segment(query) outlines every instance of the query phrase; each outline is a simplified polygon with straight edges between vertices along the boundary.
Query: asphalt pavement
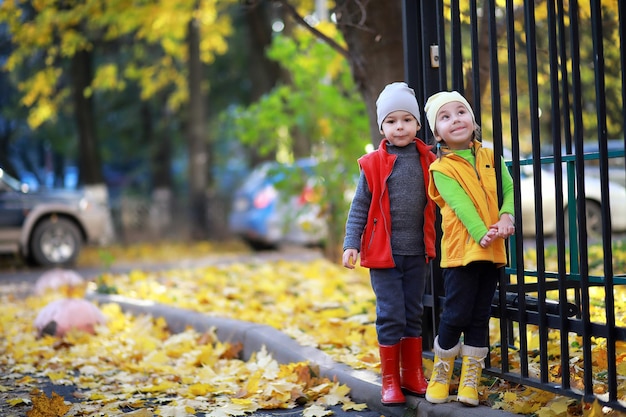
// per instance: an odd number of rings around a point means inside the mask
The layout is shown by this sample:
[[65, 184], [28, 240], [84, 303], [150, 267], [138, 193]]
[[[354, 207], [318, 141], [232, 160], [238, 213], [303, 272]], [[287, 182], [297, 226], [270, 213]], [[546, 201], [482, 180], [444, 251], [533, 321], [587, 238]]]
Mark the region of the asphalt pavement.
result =
[[[124, 311], [139, 315], [148, 315], [165, 318], [172, 333], [180, 332], [190, 326], [201, 332], [214, 328], [219, 339], [224, 342], [241, 343], [243, 347], [243, 359], [248, 360], [253, 353], [259, 351], [264, 346], [278, 363], [288, 363], [306, 361], [319, 368], [321, 376], [336, 380], [350, 387], [350, 395], [353, 401], [367, 404], [369, 409], [361, 411], [344, 411], [339, 407], [331, 407], [332, 415], [342, 417], [511, 417], [516, 415], [485, 406], [467, 407], [455, 401], [437, 405], [431, 404], [421, 397], [407, 396], [406, 407], [385, 407], [380, 402], [380, 376], [370, 371], [352, 369], [344, 364], [335, 362], [331, 357], [316, 348], [299, 345], [295, 340], [275, 328], [264, 325], [225, 318], [211, 317], [198, 312], [123, 297], [116, 295], [91, 294], [86, 297], [100, 303], [117, 302]], [[24, 269], [0, 272], [0, 292], [10, 292], [16, 294], [27, 294], [43, 271]], [[38, 388], [49, 395], [53, 390], [70, 401], [76, 401], [72, 394], [74, 391], [71, 386], [62, 389], [58, 386], [44, 382]], [[262, 410], [250, 416], [303, 416], [303, 409], [291, 410]], [[130, 265], [117, 267], [115, 272], [122, 272], [127, 268], [166, 269], [174, 266], [181, 267], [179, 263], [175, 265]], [[235, 261], [222, 256], [218, 258], [198, 260], [188, 267]], [[99, 272], [93, 269], [76, 270], [85, 277], [93, 276]], [[0, 416], [21, 416], [5, 409], [0, 403]], [[264, 255], [268, 260], [281, 258], [281, 253], [268, 253]], [[320, 256], [314, 253], [303, 253], [298, 255], [304, 259], [311, 257]], [[288, 255], [293, 260], [293, 252]]]

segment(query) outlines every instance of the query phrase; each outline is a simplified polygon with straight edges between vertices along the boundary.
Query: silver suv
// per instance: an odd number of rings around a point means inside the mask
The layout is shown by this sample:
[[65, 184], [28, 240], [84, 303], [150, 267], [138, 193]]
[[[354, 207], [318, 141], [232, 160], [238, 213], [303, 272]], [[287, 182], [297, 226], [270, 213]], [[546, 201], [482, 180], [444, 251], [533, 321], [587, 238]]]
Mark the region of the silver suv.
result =
[[111, 242], [113, 238], [113, 230], [110, 211], [105, 198], [97, 198], [84, 190], [46, 189], [31, 192], [27, 185], [10, 176], [0, 168], [0, 253], [13, 253], [21, 255], [27, 262], [42, 266], [68, 266], [75, 262], [83, 245], [88, 244], [103, 244]]

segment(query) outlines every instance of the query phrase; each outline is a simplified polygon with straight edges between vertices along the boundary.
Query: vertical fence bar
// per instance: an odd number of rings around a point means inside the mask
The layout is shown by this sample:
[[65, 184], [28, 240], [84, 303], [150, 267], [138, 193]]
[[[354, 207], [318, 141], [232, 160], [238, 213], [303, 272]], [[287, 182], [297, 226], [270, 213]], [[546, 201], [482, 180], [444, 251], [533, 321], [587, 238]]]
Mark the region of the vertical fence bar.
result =
[[[480, 54], [481, 46], [479, 43], [478, 35], [479, 27], [478, 28], [477, 4], [476, 0], [470, 0], [470, 22], [471, 42], [472, 79], [471, 78], [472, 85], [472, 97], [466, 97], [472, 104], [476, 122], [480, 126], [482, 126], [481, 86], [480, 83], [480, 66], [481, 58]], [[492, 59], [491, 53], [489, 58]], [[484, 9], [482, 13], [486, 13]], [[489, 7], [491, 10], [491, 5]]]
[[[512, 174], [514, 182], [515, 223], [516, 233], [512, 241], [511, 251], [514, 252], [511, 258], [516, 275], [518, 300], [524, 292], [523, 288], [525, 279], [524, 272], [523, 248], [524, 244], [521, 210], [521, 201], [520, 180], [521, 176], [520, 167], [519, 129], [518, 122], [519, 118], [517, 101], [518, 103], [515, 34], [515, 8], [512, 0], [506, 0], [506, 23], [509, 91], [510, 103], [511, 142], [512, 154]], [[523, 352], [520, 356], [520, 373], [522, 377], [528, 377], [528, 357], [526, 349], [527, 343], [527, 324], [526, 317], [522, 310], [518, 308], [517, 317], [519, 331], [520, 345], [524, 347]], [[514, 346], [515, 339], [508, 316], [505, 323], [501, 323], [501, 337], [503, 333], [502, 328], [506, 327], [510, 331], [505, 342], [503, 338], [501, 354], [502, 358], [502, 372], [508, 372], [509, 367], [508, 354], [509, 346]], [[506, 306], [501, 294], [500, 307], [502, 320], [504, 320], [504, 313]], [[500, 291], [504, 288], [500, 285]]]
[[[498, 39], [496, 25], [495, 0], [488, 0], [488, 20], [489, 54], [491, 89], [491, 100], [492, 106], [491, 110], [492, 118], [492, 140], [495, 154], [494, 161], [497, 184], [502, 184], [502, 165], [500, 162], [503, 152], [502, 121], [501, 117], [502, 113], [502, 107], [500, 95], [500, 78], [498, 52]], [[500, 287], [500, 306], [506, 307], [506, 303], [501, 302], [506, 294], [506, 289], [508, 286], [507, 276], [505, 274], [505, 268], [501, 268], [499, 279]], [[506, 342], [509, 327], [508, 325], [509, 321], [504, 314], [501, 314], [500, 338], [502, 342], [502, 346], [509, 346]], [[476, 82], [474, 92], [475, 102], [480, 103], [480, 84]], [[502, 188], [498, 186], [498, 200], [499, 206], [502, 204], [503, 196]], [[476, 45], [478, 45], [477, 30], [472, 30], [472, 39], [476, 38]], [[479, 68], [474, 66], [473, 73], [479, 72]], [[480, 54], [474, 53], [474, 57]], [[478, 65], [478, 59], [475, 64]], [[481, 77], [472, 77], [478, 79]]]
[[[557, 0], [557, 6], [558, 28], [558, 39], [561, 77], [561, 93], [563, 104], [562, 119], [566, 153], [571, 151], [572, 136], [570, 118], [570, 91], [569, 84], [570, 82], [567, 64], [568, 60], [567, 53], [565, 18], [566, 14], [564, 9], [563, 0]], [[560, 350], [560, 363], [561, 369], [569, 369], [569, 359], [570, 355], [569, 342], [569, 335], [570, 329], [567, 311], [567, 305], [568, 301], [567, 294], [567, 276], [561, 275], [559, 279], [559, 290], [560, 336], [561, 343]], [[567, 241], [564, 233], [565, 229], [561, 219], [558, 223], [557, 237], [557, 241], [562, 242], [558, 247], [558, 271], [566, 271], [567, 267], [565, 246]], [[567, 372], [561, 372], [561, 386], [568, 391], [571, 387], [571, 379], [569, 371]], [[570, 245], [570, 254], [572, 249]], [[558, 166], [562, 166], [559, 162]]]
[[[451, 77], [452, 89], [457, 90], [462, 94], [464, 93], [463, 58], [462, 53], [461, 27], [459, 0], [451, 0], [450, 11], [451, 44]], [[448, 87], [444, 85], [444, 89], [448, 89]]]
[[611, 235], [612, 237], [608, 181], [608, 161], [605, 86], [604, 77], [605, 70], [601, 5], [599, 0], [591, 1], [591, 16], [594, 51], [594, 63], [596, 86], [597, 127], [600, 162], [600, 174], [602, 205], [602, 236], [604, 255], [604, 276], [605, 308], [607, 335], [607, 371], [609, 394], [609, 401], [617, 401], [617, 376], [615, 339], [614, 335], [615, 323], [615, 309], [613, 287], [613, 277]]
[[[576, 198], [578, 229], [578, 258], [571, 248], [571, 262], [578, 261], [579, 274], [580, 284], [580, 314], [581, 328], [580, 333], [582, 340], [584, 377], [583, 375], [584, 393], [586, 399], [593, 395], [592, 382], [592, 360], [591, 341], [592, 333], [589, 310], [590, 301], [589, 296], [588, 254], [585, 209], [585, 203], [584, 198]], [[578, 150], [575, 154], [576, 168], [576, 188], [579, 196], [584, 196], [584, 162], [581, 150], [583, 149], [582, 88], [580, 68], [581, 68], [579, 35], [579, 12], [577, 0], [571, 0], [570, 5], [570, 15], [572, 62], [573, 113], [574, 117], [574, 147]]]
[[[436, 0], [436, 20], [432, 20], [437, 22], [438, 33], [437, 33], [439, 53], [439, 81], [436, 92], [447, 89], [448, 81], [447, 82], [448, 72], [447, 65], [448, 67], [446, 40], [445, 22], [443, 0]], [[432, 8], [432, 3], [429, 1], [423, 1], [424, 8]]]
[[[543, 220], [542, 175], [540, 148], [539, 112], [540, 107], [538, 97], [539, 95], [537, 77], [538, 72], [536, 50], [537, 50], [535, 16], [534, 6], [535, 2], [531, 0], [524, 0], [525, 18], [525, 30], [527, 41], [528, 72], [530, 105], [530, 115], [532, 138], [533, 177], [535, 193], [535, 240], [537, 255], [537, 282], [538, 298], [541, 300], [545, 299], [546, 292], [545, 285], [545, 254]], [[539, 327], [540, 373], [540, 379], [542, 383], [548, 383], [547, 342], [547, 329], [544, 303], [538, 303], [539, 309], [538, 323]]]
[[[566, 48], [565, 43], [558, 43], [557, 28], [561, 29], [561, 20], [557, 14], [555, 2], [550, 0], [548, 6], [549, 49], [550, 65], [550, 84], [552, 107], [551, 111], [552, 117], [551, 129], [554, 160], [554, 180], [556, 203], [556, 207], [560, 208], [565, 206], [563, 194], [563, 174], [562, 153], [561, 120], [569, 120], [569, 113], [567, 105], [567, 73], [565, 52]], [[561, 369], [569, 369], [569, 343], [567, 320], [567, 315], [563, 314], [566, 309], [566, 296], [567, 280], [565, 254], [565, 244], [564, 215], [563, 210], [556, 210], [556, 234], [558, 271], [562, 271], [558, 276], [558, 285], [561, 315], [560, 320], [560, 337]], [[561, 372], [562, 385], [566, 388], [570, 386], [569, 372]], [[560, 106], [561, 99], [564, 103]]]
[[[578, 5], [577, 0], [571, 0], [569, 10], [570, 32], [570, 53], [572, 65], [572, 105], [573, 131], [573, 142], [579, 149], [583, 142], [582, 97], [581, 75], [580, 70], [581, 66], [579, 34], [579, 26]], [[570, 246], [570, 273], [580, 275], [580, 266], [579, 257], [574, 255], [580, 253], [579, 244], [577, 237], [576, 220], [575, 216], [570, 216], [569, 242]], [[575, 293], [575, 301], [576, 305], [581, 306], [581, 291], [579, 287]], [[574, 189], [569, 196], [568, 201], [575, 201]], [[579, 312], [578, 317], [582, 317]], [[571, 147], [568, 152], [571, 153]]]
[[414, 0], [402, 0], [402, 6], [403, 28], [403, 46], [405, 82], [415, 90], [417, 97], [422, 104], [423, 92], [421, 89], [422, 84], [419, 82], [423, 77], [422, 73], [427, 70], [422, 65], [418, 65], [418, 62], [426, 62], [421, 56], [423, 52], [418, 41], [418, 26], [412, 23], [420, 20], [418, 5]]
[[[620, 68], [622, 69], [621, 74], [622, 89], [621, 93], [622, 101], [622, 120], [626, 120], [626, 48], [623, 46], [626, 45], [626, 1], [622, 0], [618, 0], [618, 12], [620, 45], [623, 45], [620, 49]], [[626, 150], [626, 128], [623, 128], [623, 141], [624, 147]], [[624, 169], [624, 173], [626, 176], [626, 163]]]

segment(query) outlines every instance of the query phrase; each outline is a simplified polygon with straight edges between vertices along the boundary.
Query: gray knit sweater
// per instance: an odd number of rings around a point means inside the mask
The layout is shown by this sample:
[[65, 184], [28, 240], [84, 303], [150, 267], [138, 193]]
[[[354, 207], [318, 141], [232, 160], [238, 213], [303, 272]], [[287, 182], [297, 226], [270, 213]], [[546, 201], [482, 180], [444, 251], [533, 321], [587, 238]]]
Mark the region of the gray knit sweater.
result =
[[[389, 194], [391, 211], [391, 238], [392, 254], [397, 255], [425, 255], [424, 238], [423, 234], [424, 218], [423, 213], [427, 200], [422, 168], [420, 162], [420, 157], [415, 144], [412, 143], [404, 147], [398, 147], [388, 144], [387, 151], [398, 156], [387, 182]], [[361, 172], [358, 184], [349, 210], [343, 249], [352, 248], [360, 249], [361, 243], [361, 236], [366, 223], [372, 197], [364, 174]]]

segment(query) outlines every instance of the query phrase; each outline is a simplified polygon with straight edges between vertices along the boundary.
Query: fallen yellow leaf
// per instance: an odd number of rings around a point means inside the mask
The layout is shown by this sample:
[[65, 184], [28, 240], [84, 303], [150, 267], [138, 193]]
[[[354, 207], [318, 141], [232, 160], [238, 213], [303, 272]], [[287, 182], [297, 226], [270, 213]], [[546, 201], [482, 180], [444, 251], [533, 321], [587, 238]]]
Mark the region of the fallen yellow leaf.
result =
[[62, 417], [70, 410], [71, 406], [65, 404], [63, 397], [52, 391], [51, 397], [48, 397], [42, 392], [37, 395], [32, 396], [33, 408], [26, 413], [27, 417]]

